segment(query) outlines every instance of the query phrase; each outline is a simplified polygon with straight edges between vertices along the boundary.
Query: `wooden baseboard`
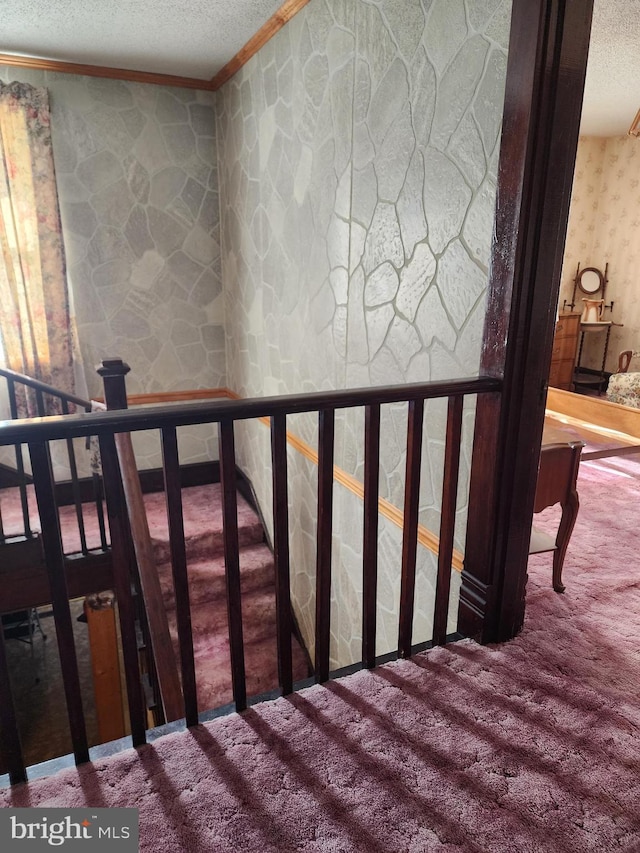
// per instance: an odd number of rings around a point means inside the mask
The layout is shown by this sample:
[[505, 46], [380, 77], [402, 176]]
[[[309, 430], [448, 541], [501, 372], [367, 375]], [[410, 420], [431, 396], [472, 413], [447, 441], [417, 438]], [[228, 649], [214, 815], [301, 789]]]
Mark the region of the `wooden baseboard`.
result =
[[[183, 488], [220, 482], [219, 464], [217, 460], [183, 464], [180, 469], [181, 477], [181, 484]], [[139, 470], [139, 474], [143, 493], [160, 492], [164, 490], [164, 476], [161, 468]], [[63, 481], [55, 484], [56, 503], [60, 506], [74, 505], [75, 500], [72, 481]], [[91, 502], [95, 499], [93, 478], [83, 478], [78, 481], [79, 493], [81, 502]]]

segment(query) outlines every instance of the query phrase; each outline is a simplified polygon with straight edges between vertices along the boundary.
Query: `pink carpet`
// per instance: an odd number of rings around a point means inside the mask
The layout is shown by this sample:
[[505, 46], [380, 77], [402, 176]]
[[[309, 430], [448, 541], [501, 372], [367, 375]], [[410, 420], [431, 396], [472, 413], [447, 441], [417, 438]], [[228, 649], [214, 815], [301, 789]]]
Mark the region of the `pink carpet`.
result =
[[[225, 567], [223, 555], [221, 488], [219, 483], [182, 489], [183, 517], [187, 557], [199, 711], [210, 711], [233, 701], [227, 617]], [[242, 496], [238, 495], [237, 511], [247, 692], [250, 697], [278, 689], [278, 675], [276, 635], [275, 580], [273, 555], [264, 540], [264, 532], [258, 515]], [[144, 494], [145, 508], [177, 660], [179, 656], [165, 497], [164, 493]], [[22, 511], [18, 489], [0, 490], [0, 503], [6, 536], [22, 533]], [[31, 737], [45, 753], [40, 755], [40, 761], [64, 754], [72, 748], [65, 715], [61, 708], [61, 719], [55, 722], [60, 737], [52, 738]], [[60, 509], [62, 535], [65, 551], [71, 553], [81, 548], [74, 507], [67, 506]], [[292, 637], [293, 681], [304, 680], [310, 674], [307, 658], [297, 638]], [[88, 547], [98, 547], [100, 543], [98, 522], [94, 506], [85, 503], [84, 509]], [[27, 754], [33, 755], [26, 729], [37, 729], [30, 719], [30, 709], [18, 707]], [[34, 491], [30, 485], [28, 492], [31, 524], [34, 531], [40, 530]], [[59, 676], [53, 689], [62, 690]], [[29, 696], [37, 689], [31, 686]]]
[[518, 639], [497, 647], [480, 647], [467, 641], [365, 672], [201, 726], [194, 731], [167, 736], [148, 746], [0, 793], [4, 806], [136, 806], [140, 809], [141, 850], [168, 853], [179, 851], [320, 851], [488, 853], [586, 853], [590, 851], [640, 851], [640, 716], [637, 697], [640, 672], [640, 570], [635, 537], [640, 463], [614, 461], [582, 464], [579, 485], [582, 506], [565, 565], [566, 592], [562, 597], [551, 590], [551, 554], [531, 559], [526, 626]]

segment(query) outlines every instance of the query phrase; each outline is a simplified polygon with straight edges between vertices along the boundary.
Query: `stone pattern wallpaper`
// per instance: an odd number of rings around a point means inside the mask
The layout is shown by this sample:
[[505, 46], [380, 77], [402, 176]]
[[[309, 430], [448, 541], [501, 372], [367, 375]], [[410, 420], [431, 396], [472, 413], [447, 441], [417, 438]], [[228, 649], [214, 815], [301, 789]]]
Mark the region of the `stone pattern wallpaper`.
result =
[[[1, 66], [0, 78], [7, 82], [16, 79], [49, 89], [54, 155], [70, 285], [74, 299], [79, 341], [89, 395], [101, 395], [101, 382], [94, 369], [103, 357], [120, 356], [132, 367], [126, 384], [131, 393], [226, 386], [224, 315], [220, 261], [219, 208], [214, 100], [213, 93]], [[217, 455], [216, 440], [210, 429], [181, 430], [181, 450], [185, 462]], [[136, 442], [140, 463], [146, 467], [159, 464], [156, 440], [139, 436]]]
[[[475, 374], [478, 369], [491, 234], [511, 3], [499, 0], [313, 0], [218, 93], [217, 114], [222, 230], [222, 270], [227, 326], [227, 362], [230, 387], [245, 396], [449, 378]], [[362, 503], [338, 485], [335, 490], [334, 528], [339, 531], [334, 550], [332, 665], [342, 666], [359, 657], [360, 628]], [[315, 562], [315, 469], [300, 454], [290, 450], [293, 593], [298, 617], [309, 648], [313, 646]], [[438, 532], [445, 404], [438, 400], [427, 407], [420, 520]], [[400, 530], [381, 521], [380, 550], [380, 653], [396, 648]], [[401, 508], [404, 483], [406, 407], [387, 407], [383, 415], [380, 492]], [[238, 429], [238, 451], [268, 518], [270, 497], [269, 434], [263, 426], [247, 424]], [[362, 414], [337, 412], [336, 464], [357, 477], [362, 473]], [[429, 639], [435, 568], [434, 556], [421, 550], [415, 640]], [[457, 542], [462, 542], [473, 407], [467, 413]], [[292, 417], [287, 427], [315, 447], [316, 426], [310, 418]], [[454, 593], [450, 612], [458, 608]]]
[[[579, 141], [565, 251], [559, 304], [561, 309], [564, 300], [571, 301], [577, 267], [595, 267], [603, 271], [608, 262], [608, 282], [605, 297], [606, 303], [614, 302], [613, 312], [606, 311], [604, 318], [624, 325], [612, 327], [606, 369], [613, 373], [617, 367], [619, 352], [629, 350], [640, 353], [640, 288], [637, 283], [640, 263], [640, 144], [636, 138], [625, 137], [581, 137]], [[604, 343], [600, 333], [585, 335], [582, 364], [597, 369], [601, 368]], [[575, 311], [581, 311], [583, 294], [577, 291]], [[629, 370], [640, 370], [640, 358], [635, 356]]]

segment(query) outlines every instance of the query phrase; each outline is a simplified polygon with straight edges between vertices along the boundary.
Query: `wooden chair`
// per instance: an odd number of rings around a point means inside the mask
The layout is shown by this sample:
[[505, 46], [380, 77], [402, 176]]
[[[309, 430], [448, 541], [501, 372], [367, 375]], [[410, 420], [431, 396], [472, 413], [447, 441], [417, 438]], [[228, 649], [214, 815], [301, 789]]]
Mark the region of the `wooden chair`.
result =
[[555, 539], [532, 525], [529, 554], [554, 551], [553, 564], [553, 589], [560, 594], [566, 589], [561, 580], [564, 560], [579, 508], [579, 502], [576, 484], [581, 454], [585, 442], [576, 441], [568, 443], [543, 445], [541, 451], [534, 508], [534, 514], [560, 502], [562, 509], [562, 515]]
[[634, 353], [630, 350], [620, 352], [618, 363], [617, 373], [627, 373], [633, 354]]

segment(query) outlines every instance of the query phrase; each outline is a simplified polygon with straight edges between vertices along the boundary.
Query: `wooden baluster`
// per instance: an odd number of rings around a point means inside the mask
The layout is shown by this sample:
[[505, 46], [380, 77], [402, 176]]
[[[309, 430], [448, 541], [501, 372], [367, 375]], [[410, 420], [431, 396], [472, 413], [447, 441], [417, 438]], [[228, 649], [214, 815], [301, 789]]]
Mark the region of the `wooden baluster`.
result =
[[[100, 546], [102, 550], [107, 550], [108, 546], [106, 535], [105, 520], [103, 501], [103, 492], [102, 483], [100, 475], [97, 470], [92, 470], [92, 477], [93, 493], [100, 538]], [[93, 453], [92, 446], [92, 441], [97, 440], [97, 437], [93, 438], [88, 435], [85, 440], [87, 450]], [[85, 409], [85, 413], [91, 413], [93, 410], [91, 403]]]
[[364, 518], [363, 553], [363, 617], [362, 658], [365, 666], [372, 669], [375, 665], [376, 651], [378, 543], [379, 460], [380, 436], [380, 405], [373, 405], [365, 407], [364, 472], [364, 502], [363, 506]]
[[66, 579], [59, 518], [55, 502], [54, 486], [48, 445], [43, 442], [29, 443], [29, 449], [41, 527], [43, 546], [54, 614], [57, 639], [71, 736], [76, 763], [89, 761], [88, 745], [70, 608]]
[[236, 710], [240, 711], [246, 709], [246, 684], [241, 599], [237, 507], [237, 493], [235, 463], [234, 432], [233, 420], [226, 418], [219, 422], [219, 439], [220, 473], [223, 502], [223, 530], [228, 616], [233, 693]]
[[179, 643], [186, 726], [198, 725], [198, 711], [196, 681], [186, 553], [177, 436], [175, 427], [167, 427], [162, 429], [162, 448], [165, 495], [169, 527], [172, 573], [176, 606], [176, 615]]
[[0, 543], [5, 543], [4, 523], [3, 519], [1, 505], [0, 508]]
[[[72, 490], [79, 533], [82, 553], [86, 555], [88, 552], [84, 520], [77, 469], [74, 444], [72, 439], [68, 438], [66, 442], [67, 453], [69, 462]], [[62, 412], [65, 416], [69, 414], [69, 409], [67, 401], [62, 399]]]
[[326, 682], [329, 677], [330, 649], [331, 572], [333, 489], [333, 468], [335, 425], [335, 412], [332, 408], [319, 411], [318, 462], [317, 552], [316, 575], [316, 625], [315, 648], [315, 679], [317, 683]]
[[411, 400], [408, 407], [408, 420], [403, 532], [398, 651], [400, 657], [407, 657], [411, 655], [417, 545], [417, 535], [422, 446], [424, 400]]
[[180, 719], [183, 715], [183, 698], [169, 626], [152, 545], [130, 433], [119, 433], [115, 438], [129, 520], [150, 638], [153, 657], [159, 687], [160, 699], [166, 723]]
[[102, 481], [100, 475], [94, 471], [92, 475], [94, 498], [99, 529], [100, 541], [102, 550], [107, 550], [108, 546], [106, 534], [103, 499], [103, 492]]
[[[23, 518], [24, 532], [26, 538], [30, 538], [32, 534], [30, 523], [26, 483], [23, 455], [21, 445], [14, 445], [17, 472], [19, 477], [19, 488]], [[15, 384], [13, 380], [8, 379], [7, 382], [11, 419], [14, 420], [18, 419], [18, 411]]]
[[132, 547], [114, 435], [106, 434], [100, 437], [100, 450], [106, 503], [110, 530], [114, 584], [118, 607], [129, 711], [129, 715], [133, 746], [138, 746], [146, 742], [145, 706], [140, 677], [135, 620], [135, 609], [131, 589], [131, 578], [134, 573], [132, 562]]
[[444, 644], [446, 640], [451, 576], [451, 568], [453, 553], [459, 469], [463, 406], [464, 400], [462, 396], [448, 398], [448, 410], [443, 478], [443, 483], [437, 581], [434, 612], [433, 643], [439, 645]]
[[276, 575], [277, 642], [279, 679], [283, 695], [291, 694], [293, 688], [291, 639], [292, 635], [292, 627], [290, 593], [290, 566], [289, 543], [286, 414], [271, 417], [271, 436], [274, 536], [274, 551]]
[[27, 781], [27, 777], [22, 750], [20, 736], [7, 661], [4, 634], [0, 630], [0, 753], [2, 757], [4, 766], [8, 772], [11, 784]]

